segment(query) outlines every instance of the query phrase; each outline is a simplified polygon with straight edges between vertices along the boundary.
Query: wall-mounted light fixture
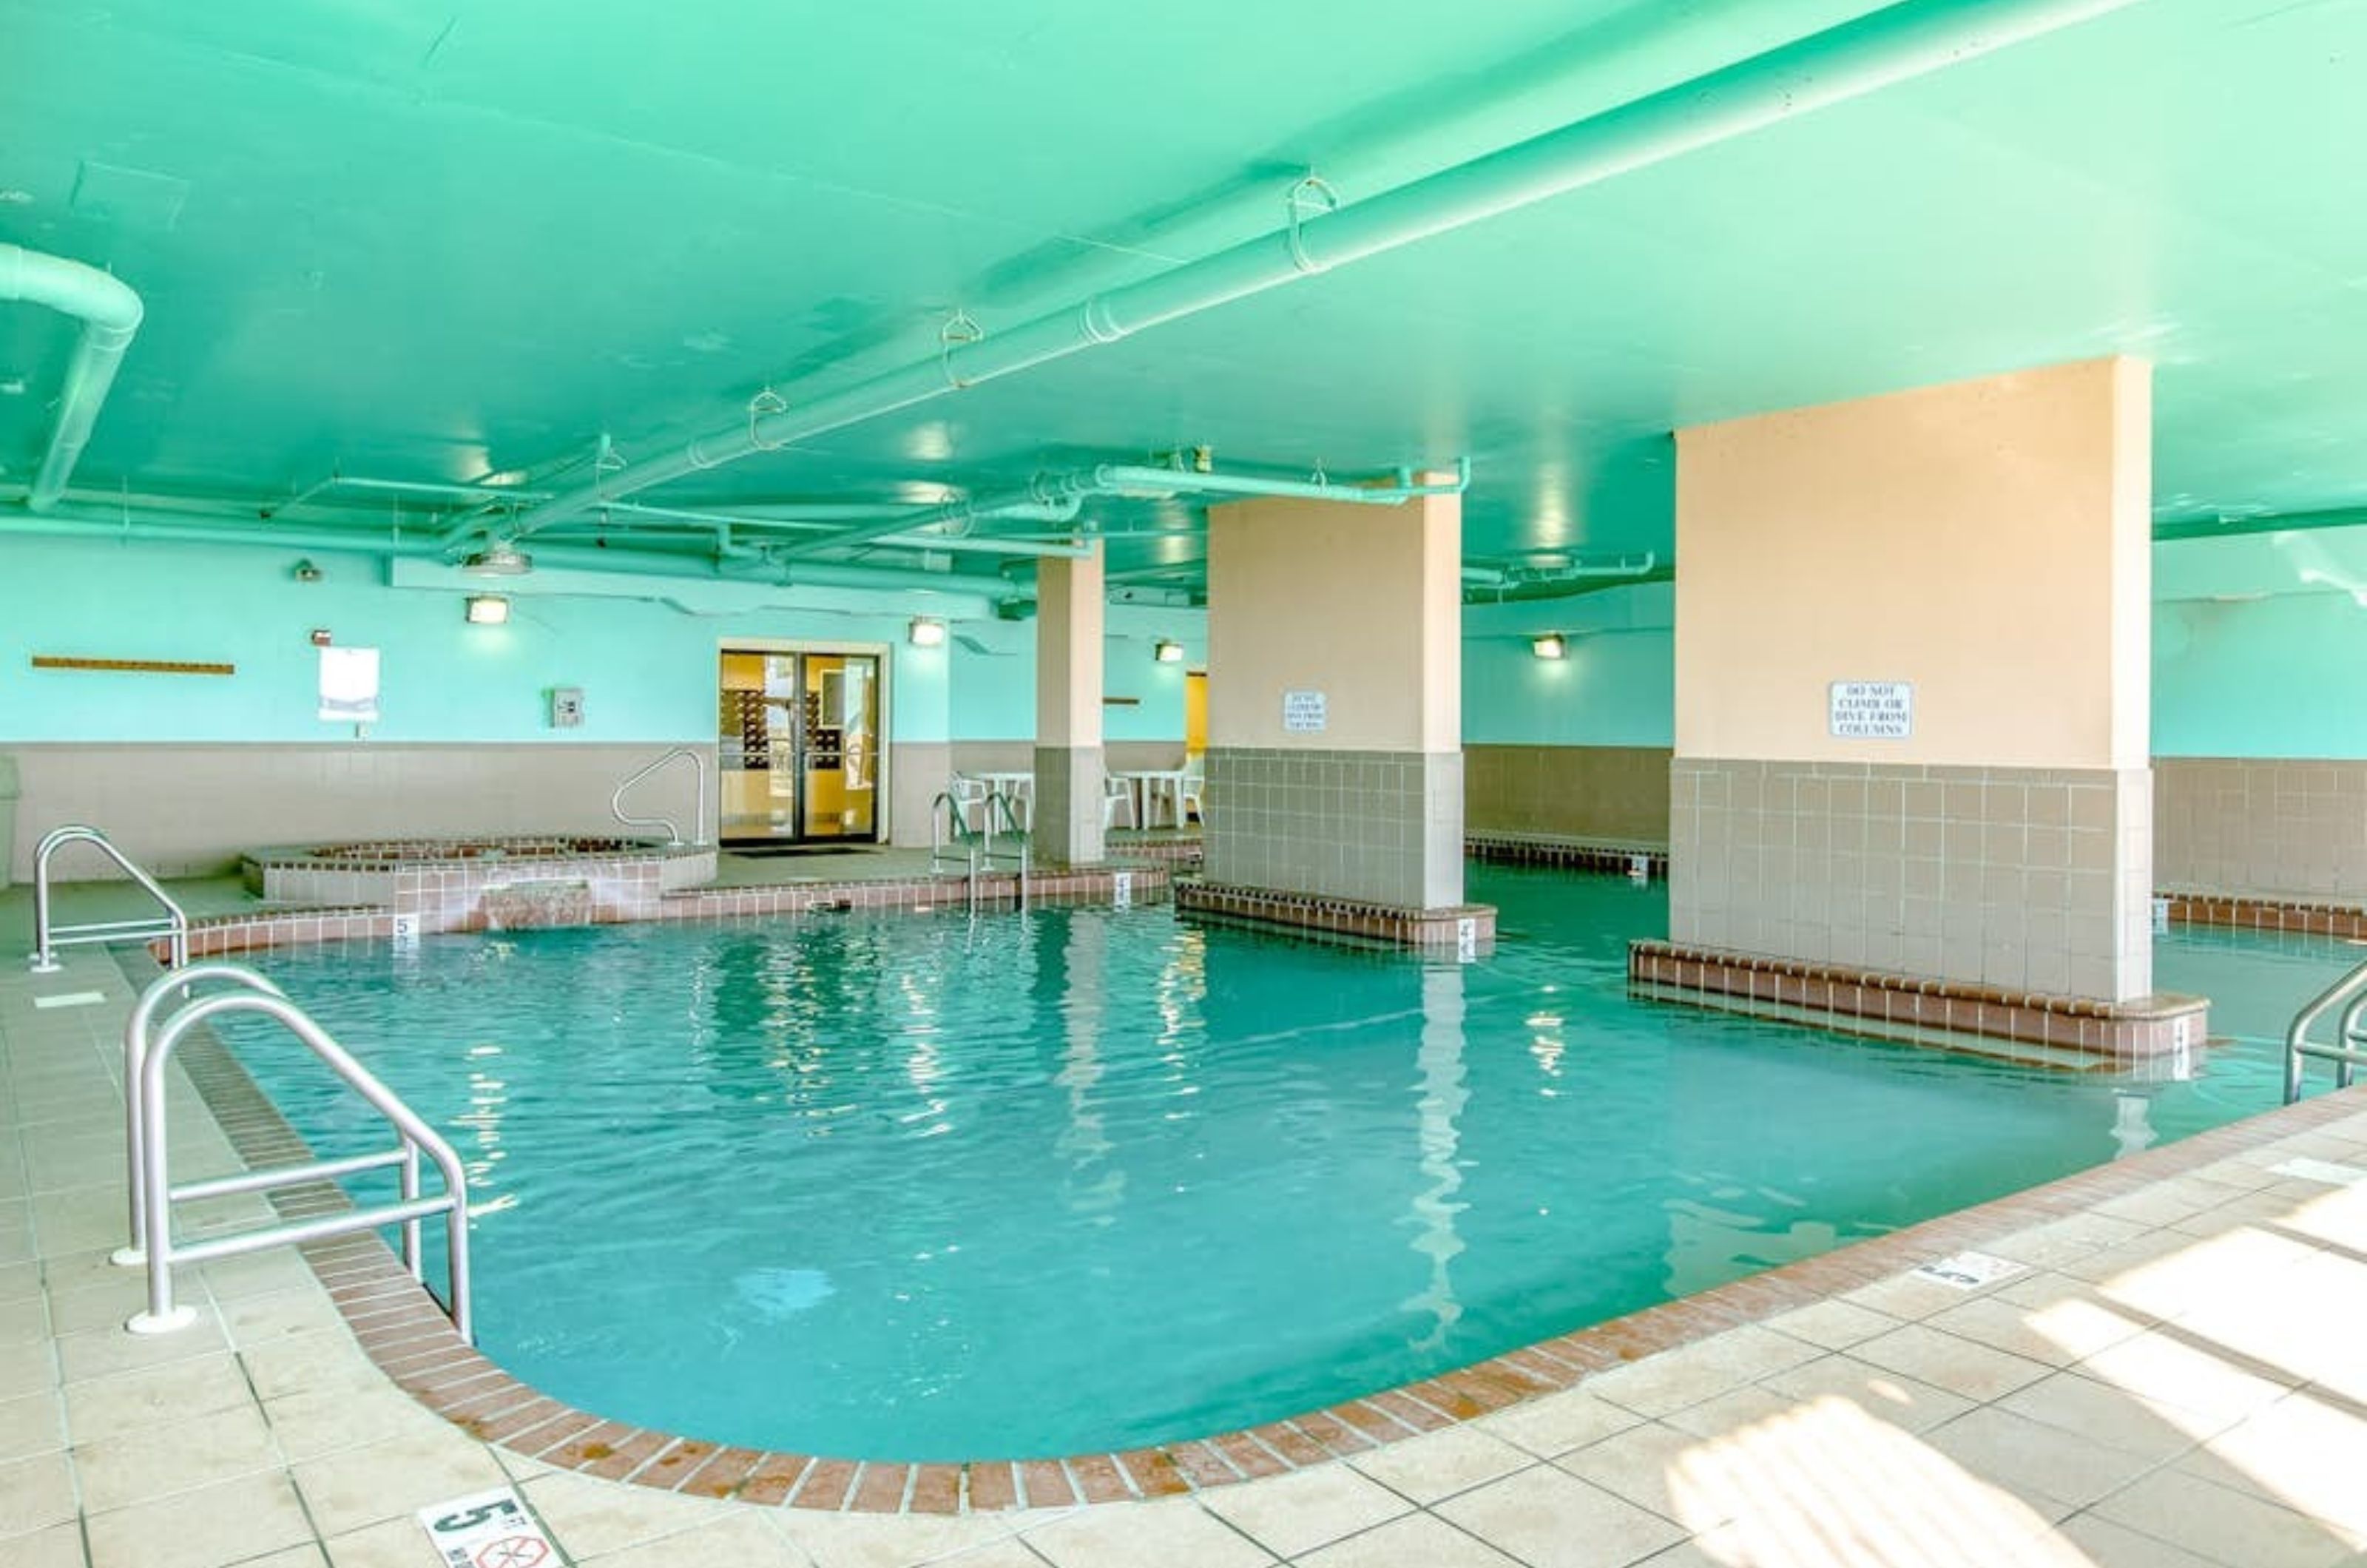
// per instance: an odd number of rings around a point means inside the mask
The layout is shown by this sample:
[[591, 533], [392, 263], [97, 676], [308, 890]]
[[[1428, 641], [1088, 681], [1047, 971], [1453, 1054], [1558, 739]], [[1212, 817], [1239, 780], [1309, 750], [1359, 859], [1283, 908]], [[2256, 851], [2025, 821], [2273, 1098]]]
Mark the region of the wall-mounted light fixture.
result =
[[490, 626], [505, 624], [510, 615], [510, 601], [504, 595], [470, 595], [466, 601], [466, 620], [472, 625]]
[[1184, 661], [1185, 651], [1182, 644], [1171, 638], [1159, 638], [1154, 645], [1154, 660], [1161, 663], [1179, 663]]
[[1539, 635], [1532, 638], [1531, 647], [1534, 656], [1541, 660], [1557, 660], [1566, 658], [1567, 641], [1562, 634], [1555, 632]]
[[314, 583], [323, 580], [323, 573], [312, 561], [308, 558], [297, 561], [292, 570], [292, 575], [295, 581], [305, 583]]
[[924, 617], [915, 617], [910, 624], [908, 630], [908, 640], [913, 647], [933, 648], [942, 646], [946, 640], [947, 629], [944, 622]]

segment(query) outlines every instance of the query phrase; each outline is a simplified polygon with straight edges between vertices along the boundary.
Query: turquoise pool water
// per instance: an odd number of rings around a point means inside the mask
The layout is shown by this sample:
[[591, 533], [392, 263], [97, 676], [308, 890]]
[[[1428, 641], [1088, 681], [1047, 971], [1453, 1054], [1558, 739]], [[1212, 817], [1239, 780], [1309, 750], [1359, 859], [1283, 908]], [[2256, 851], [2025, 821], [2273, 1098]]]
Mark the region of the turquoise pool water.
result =
[[[953, 1461], [1121, 1449], [1251, 1424], [1404, 1382], [2022, 1187], [2273, 1104], [2272, 1054], [2246, 1044], [2207, 1054], [2193, 1082], [2066, 1075], [1628, 999], [1623, 985], [1625, 939], [1665, 931], [1665, 894], [1615, 879], [1474, 867], [1471, 894], [1503, 910], [1497, 956], [1466, 968], [1180, 923], [1167, 908], [583, 930], [281, 953], [268, 965], [294, 997], [450, 1135], [472, 1168], [482, 1343], [525, 1381], [606, 1416], [737, 1444], [878, 1459]], [[2220, 993], [2213, 1032], [2267, 1035], [2348, 949], [2212, 934], [2165, 942], [2162, 984]], [[232, 1043], [297, 1125], [327, 1152], [377, 1143], [311, 1066], [266, 1032]]]

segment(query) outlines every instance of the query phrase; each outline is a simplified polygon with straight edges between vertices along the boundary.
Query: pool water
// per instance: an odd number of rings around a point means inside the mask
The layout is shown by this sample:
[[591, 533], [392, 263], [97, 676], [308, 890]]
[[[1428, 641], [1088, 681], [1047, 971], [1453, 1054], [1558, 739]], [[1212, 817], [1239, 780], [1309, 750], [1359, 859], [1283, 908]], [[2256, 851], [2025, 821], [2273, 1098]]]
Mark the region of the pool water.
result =
[[[1630, 999], [1623, 984], [1625, 939], [1666, 931], [1665, 891], [1567, 873], [1475, 866], [1470, 895], [1501, 908], [1497, 955], [1466, 967], [1183, 923], [1167, 908], [600, 928], [278, 952], [267, 965], [295, 998], [449, 1135], [471, 1168], [479, 1329], [486, 1350], [524, 1381], [602, 1416], [732, 1444], [872, 1459], [958, 1461], [1131, 1448], [1254, 1424], [1400, 1383], [2061, 1175], [2275, 1103], [2274, 1053], [2256, 1043], [2207, 1052], [2191, 1082], [2054, 1072]], [[2271, 1036], [2300, 998], [2344, 963], [2334, 944], [2207, 935], [2164, 942], [2162, 985], [2225, 993], [2213, 1032]], [[266, 1029], [223, 1032], [294, 1123], [324, 1153], [356, 1152], [383, 1140], [314, 1065]]]

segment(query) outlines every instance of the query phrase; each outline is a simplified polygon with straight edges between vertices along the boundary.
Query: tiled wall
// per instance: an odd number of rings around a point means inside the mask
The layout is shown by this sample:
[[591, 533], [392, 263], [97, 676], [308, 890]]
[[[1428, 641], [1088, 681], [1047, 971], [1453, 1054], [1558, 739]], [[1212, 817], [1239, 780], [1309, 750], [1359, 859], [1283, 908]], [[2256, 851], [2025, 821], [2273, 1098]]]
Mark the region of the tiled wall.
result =
[[1669, 839], [1670, 750], [1663, 747], [1469, 745], [1465, 748], [1467, 829], [1665, 845]]
[[1894, 766], [1678, 758], [1671, 766], [1670, 940], [1677, 943], [1874, 969], [2047, 994], [2126, 1001], [2151, 992], [2152, 786], [2148, 771]]
[[2162, 758], [2155, 762], [2156, 874], [2164, 890], [2351, 904], [2367, 902], [2367, 760]]
[[[609, 799], [619, 780], [669, 749], [664, 740], [629, 744], [29, 744], [6, 748], [22, 773], [10, 879], [29, 880], [33, 850], [43, 832], [64, 822], [96, 825], [131, 857], [164, 875], [231, 870], [242, 852], [259, 847], [391, 837], [615, 832]], [[934, 776], [927, 794], [943, 787], [944, 750], [913, 760], [901, 743], [889, 747], [890, 784], [900, 840], [910, 824], [926, 842], [925, 794], [919, 815], [904, 818], [912, 793]], [[677, 764], [629, 796], [628, 810], [674, 818], [688, 836], [694, 796], [688, 766]], [[75, 879], [103, 875], [111, 868], [88, 852], [72, 852], [60, 874]]]
[[1462, 904], [1463, 759], [1461, 753], [1389, 752], [1212, 747], [1208, 751], [1205, 875], [1212, 883], [1319, 895], [1407, 908], [1435, 908]]

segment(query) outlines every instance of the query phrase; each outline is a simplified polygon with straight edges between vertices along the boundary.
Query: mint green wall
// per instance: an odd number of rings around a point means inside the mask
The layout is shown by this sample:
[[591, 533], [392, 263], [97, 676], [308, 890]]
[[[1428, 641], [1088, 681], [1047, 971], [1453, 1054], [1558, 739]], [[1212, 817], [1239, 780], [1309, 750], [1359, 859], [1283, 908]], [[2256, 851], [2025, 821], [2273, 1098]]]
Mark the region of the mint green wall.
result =
[[[893, 646], [890, 739], [905, 742], [1027, 738], [1035, 732], [1035, 623], [959, 619], [944, 647], [917, 649], [906, 639], [912, 615], [946, 610], [917, 596], [544, 572], [514, 582], [464, 585], [438, 569], [313, 551], [322, 581], [295, 581], [296, 551], [228, 547], [0, 539], [0, 741], [321, 741], [350, 739], [352, 727], [316, 719], [317, 656], [309, 633], [325, 626], [338, 644], [381, 649], [383, 717], [369, 733], [386, 741], [712, 741], [718, 644], [734, 638], [880, 642]], [[1205, 664], [1205, 612], [1111, 608], [1105, 691], [1139, 701], [1104, 710], [1110, 740], [1182, 739], [1184, 671]], [[32, 670], [35, 654], [235, 664], [230, 678]], [[512, 599], [512, 620], [499, 628], [466, 625], [461, 604], [468, 591], [501, 591]], [[544, 721], [548, 687], [583, 688], [585, 724], [556, 731]], [[1158, 665], [1150, 650], [1161, 635], [1184, 643], [1189, 664]], [[970, 650], [964, 637], [995, 649], [991, 657]]]
[[[904, 641], [911, 608], [887, 596], [807, 590], [808, 604], [716, 613], [709, 601], [759, 602], [775, 590], [545, 574], [498, 587], [513, 600], [509, 625], [487, 628], [464, 624], [460, 590], [388, 586], [389, 567], [373, 558], [311, 553], [323, 581], [295, 581], [296, 552], [227, 547], [0, 540], [0, 741], [321, 741], [350, 739], [352, 729], [314, 716], [318, 659], [308, 635], [325, 626], [338, 644], [381, 649], [382, 719], [369, 733], [386, 741], [713, 741], [717, 645], [732, 637], [892, 643], [894, 739], [945, 739], [948, 668], [945, 649], [914, 649]], [[33, 654], [234, 663], [232, 677], [40, 671], [28, 668]], [[559, 684], [583, 688], [586, 722], [579, 728], [555, 731], [545, 723], [546, 689]], [[563, 581], [587, 588], [583, 595], [547, 592]], [[654, 596], [684, 595], [697, 614]]]
[[2157, 546], [2155, 556], [2153, 750], [2156, 755], [2367, 759], [2367, 701], [2357, 689], [2367, 670], [2367, 527], [2256, 534], [2233, 539], [2185, 541]]
[[[1184, 733], [1184, 690], [1186, 671], [1206, 666], [1206, 611], [1110, 606], [1105, 614], [1104, 695], [1136, 700], [1104, 706], [1105, 741], [1182, 741]], [[957, 626], [952, 649], [950, 736], [955, 740], [1005, 740], [1031, 739], [1036, 731], [1036, 633], [1034, 622], [990, 622]], [[1163, 636], [1183, 644], [1186, 658], [1180, 663], [1159, 664], [1153, 657], [1156, 641]]]
[[[1605, 590], [1579, 597], [1499, 605], [1467, 605], [1463, 619], [1464, 734], [1467, 744], [1671, 747], [1673, 689], [1673, 592], [1669, 584]], [[1558, 661], [1538, 660], [1531, 651], [1532, 637], [1557, 630], [1568, 637], [1568, 657]]]

